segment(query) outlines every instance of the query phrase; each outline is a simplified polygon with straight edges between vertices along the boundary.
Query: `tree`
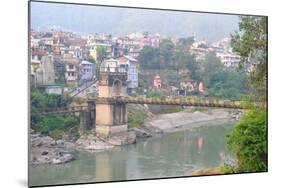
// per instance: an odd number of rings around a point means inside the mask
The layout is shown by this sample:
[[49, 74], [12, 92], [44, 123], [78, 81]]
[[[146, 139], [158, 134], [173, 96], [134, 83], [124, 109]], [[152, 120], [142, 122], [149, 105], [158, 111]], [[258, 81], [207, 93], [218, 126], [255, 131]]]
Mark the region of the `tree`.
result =
[[160, 67], [163, 68], [168, 65], [171, 64], [172, 60], [172, 58], [175, 46], [173, 42], [169, 39], [164, 39], [162, 40], [161, 40], [159, 45], [160, 55]]
[[104, 62], [102, 61], [107, 58], [108, 54], [109, 55], [106, 47], [102, 46], [98, 46], [96, 50], [97, 50], [97, 59], [98, 63]]
[[177, 47], [185, 49], [189, 49], [191, 45], [195, 42], [194, 37], [188, 37], [186, 38], [179, 38], [177, 43]]
[[254, 62], [257, 63], [253, 71], [250, 76], [251, 85], [255, 91], [254, 93], [255, 97], [264, 100], [266, 99], [267, 79], [267, 17], [253, 16], [241, 16], [239, 24], [239, 31], [236, 31], [232, 36], [231, 45], [234, 51], [238, 52], [242, 57], [241, 61], [241, 65], [245, 66]]
[[236, 125], [227, 139], [229, 148], [234, 152], [238, 159], [238, 165], [235, 169], [235, 172], [250, 172], [267, 171], [268, 152], [267, 151], [267, 123], [266, 121], [267, 117], [265, 109], [258, 109], [256, 110], [252, 110], [247, 112], [247, 113], [240, 122]]
[[150, 47], [151, 46], [144, 46], [144, 48], [142, 49], [138, 58], [139, 62], [142, 66], [143, 68], [147, 68], [158, 69], [160, 68], [160, 60], [159, 49]]
[[207, 91], [210, 96], [221, 98], [232, 99], [239, 99], [245, 94], [249, 91], [246, 87], [247, 80], [246, 79], [246, 75], [245, 71], [228, 68], [223, 65], [220, 61], [220, 59], [216, 57], [215, 53], [210, 52], [206, 55], [205, 59], [206, 60], [201, 63], [201, 69], [200, 71], [201, 79], [205, 84]]
[[[238, 166], [233, 168], [235, 172], [248, 172], [267, 171], [268, 152], [267, 151], [267, 112], [266, 108], [259, 108], [261, 109], [250, 110], [234, 128], [228, 137], [228, 145], [230, 149], [236, 156], [238, 160]], [[258, 99], [264, 101], [266, 100], [267, 78], [267, 17], [249, 16], [240, 16], [239, 31], [236, 31], [232, 38], [231, 44], [234, 51], [238, 52], [241, 56], [241, 65], [245, 66], [254, 62], [258, 63], [254, 69], [250, 76], [250, 82], [253, 89], [254, 89], [253, 96]]]
[[[57, 115], [48, 116], [44, 116], [36, 115], [31, 117], [31, 126], [34, 130], [43, 134], [51, 134], [51, 132], [56, 130], [57, 133], [59, 129], [62, 132], [63, 131], [75, 126], [79, 126], [79, 118], [75, 116], [69, 114], [67, 115], [63, 115], [55, 114]], [[31, 111], [36, 112], [36, 109], [40, 111], [45, 108], [53, 108], [66, 107], [70, 102], [71, 104], [72, 100], [70, 97], [63, 95], [52, 94], [42, 93], [39, 91], [35, 89], [34, 88], [31, 92]]]
[[185, 65], [187, 64], [185, 63], [187, 59], [186, 54], [183, 50], [177, 50], [179, 49], [175, 50], [174, 54], [173, 52], [172, 63], [169, 65], [177, 71], [182, 68], [186, 67]]
[[186, 68], [188, 69], [190, 78], [195, 80], [198, 79], [197, 73], [198, 69], [198, 65], [196, 61], [195, 60], [194, 56], [190, 54], [187, 50], [181, 49], [176, 48], [176, 49], [173, 54], [172, 61], [170, 65], [170, 67], [176, 70], [177, 71], [182, 68]]

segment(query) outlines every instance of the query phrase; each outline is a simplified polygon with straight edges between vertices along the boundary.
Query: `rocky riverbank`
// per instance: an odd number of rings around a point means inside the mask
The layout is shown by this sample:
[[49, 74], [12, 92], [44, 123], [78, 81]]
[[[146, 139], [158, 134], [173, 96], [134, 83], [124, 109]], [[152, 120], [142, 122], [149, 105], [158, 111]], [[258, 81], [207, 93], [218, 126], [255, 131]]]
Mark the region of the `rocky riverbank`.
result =
[[52, 138], [48, 136], [44, 136], [39, 134], [34, 134], [32, 133], [30, 138], [31, 144], [31, 152], [30, 156], [31, 164], [37, 165], [38, 164], [57, 164], [66, 163], [71, 161], [75, 159], [73, 155], [68, 151], [75, 147], [76, 146], [72, 143], [68, 142], [64, 142], [63, 140], [57, 140], [57, 141]]

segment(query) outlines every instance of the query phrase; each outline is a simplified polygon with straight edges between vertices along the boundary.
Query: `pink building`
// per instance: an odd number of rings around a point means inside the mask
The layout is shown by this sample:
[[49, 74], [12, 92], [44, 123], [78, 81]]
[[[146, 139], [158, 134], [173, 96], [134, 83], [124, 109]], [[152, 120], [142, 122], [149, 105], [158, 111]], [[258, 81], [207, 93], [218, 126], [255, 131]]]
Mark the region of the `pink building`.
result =
[[198, 87], [198, 91], [201, 93], [204, 93], [205, 91], [204, 86], [202, 82], [200, 82]]
[[161, 82], [162, 84], [161, 78], [159, 74], [158, 74], [154, 77], [153, 86], [156, 88], [161, 88]]
[[141, 49], [145, 46], [158, 47], [159, 47], [160, 39], [158, 37], [154, 36], [142, 36], [144, 37], [140, 38], [139, 45]]

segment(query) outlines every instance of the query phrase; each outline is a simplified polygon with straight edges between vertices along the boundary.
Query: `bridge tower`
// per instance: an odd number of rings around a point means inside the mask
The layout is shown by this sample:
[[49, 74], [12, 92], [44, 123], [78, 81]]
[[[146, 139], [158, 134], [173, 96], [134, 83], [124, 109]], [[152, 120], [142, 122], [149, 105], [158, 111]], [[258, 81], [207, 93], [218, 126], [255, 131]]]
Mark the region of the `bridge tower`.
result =
[[[106, 100], [102, 100], [96, 101], [96, 135], [107, 136], [122, 132], [126, 132], [128, 128], [127, 125], [127, 105], [124, 103], [117, 103]], [[126, 82], [127, 78], [127, 70], [124, 69], [117, 66], [117, 62], [113, 65], [111, 61], [110, 64], [101, 64], [99, 76], [99, 89], [98, 87], [99, 94], [99, 98], [108, 98], [122, 96], [126, 96], [127, 94]]]

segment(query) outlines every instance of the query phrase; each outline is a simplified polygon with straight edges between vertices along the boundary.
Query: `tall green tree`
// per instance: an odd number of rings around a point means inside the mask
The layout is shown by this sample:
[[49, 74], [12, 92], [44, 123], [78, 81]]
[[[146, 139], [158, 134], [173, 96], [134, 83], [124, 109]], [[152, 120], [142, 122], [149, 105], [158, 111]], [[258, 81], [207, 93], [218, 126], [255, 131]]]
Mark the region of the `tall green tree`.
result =
[[201, 62], [201, 64], [200, 69], [201, 67], [200, 73], [201, 79], [205, 85], [210, 96], [214, 97], [230, 99], [240, 99], [244, 94], [248, 93], [248, 90], [246, 86], [247, 81], [246, 79], [246, 75], [245, 71], [241, 70], [238, 70], [226, 67], [221, 63], [219, 58], [217, 58], [215, 53], [211, 52], [206, 55], [205, 60], [206, 61]]
[[98, 46], [96, 50], [97, 50], [97, 59], [98, 63], [104, 62], [102, 61], [107, 58], [109, 54], [106, 47], [104, 46]]
[[267, 17], [255, 16], [241, 16], [239, 24], [239, 31], [236, 31], [232, 36], [231, 45], [234, 51], [238, 52], [242, 56], [241, 63], [242, 66], [246, 66], [253, 63], [256, 63], [255, 67], [250, 76], [251, 85], [255, 91], [254, 93], [256, 98], [258, 98], [261, 100], [266, 100], [267, 78], [267, 68], [268, 64], [267, 59], [267, 34], [268, 36], [267, 27]]
[[140, 64], [143, 68], [147, 68], [158, 69], [160, 68], [160, 58], [159, 49], [150, 47], [151, 46], [144, 46], [144, 47], [140, 53], [138, 60]]
[[160, 42], [159, 46], [160, 54], [160, 67], [163, 68], [170, 64], [171, 64], [172, 60], [172, 57], [174, 52], [175, 46], [173, 42], [169, 39], [162, 39]]
[[[247, 111], [247, 113], [237, 125], [233, 129], [228, 138], [228, 145], [231, 150], [236, 156], [238, 160], [238, 165], [233, 168], [235, 172], [248, 172], [267, 171], [268, 152], [267, 151], [267, 111], [265, 107], [253, 110]], [[240, 16], [239, 30], [232, 37], [231, 44], [234, 50], [242, 56], [241, 65], [245, 66], [254, 62], [258, 63], [254, 68], [254, 69], [250, 76], [250, 82], [254, 90], [252, 95], [259, 100], [266, 101], [267, 77], [267, 17], [251, 16]]]
[[176, 71], [180, 70], [178, 69], [187, 68], [189, 72], [189, 77], [192, 79], [197, 80], [198, 78], [197, 71], [198, 73], [198, 68], [199, 68], [194, 56], [189, 53], [185, 48], [185, 50], [180, 48], [181, 49], [176, 48], [173, 54], [171, 62], [170, 67], [176, 70]]

